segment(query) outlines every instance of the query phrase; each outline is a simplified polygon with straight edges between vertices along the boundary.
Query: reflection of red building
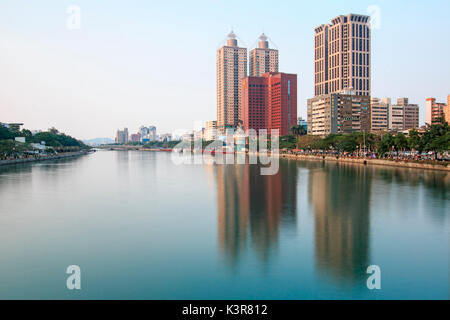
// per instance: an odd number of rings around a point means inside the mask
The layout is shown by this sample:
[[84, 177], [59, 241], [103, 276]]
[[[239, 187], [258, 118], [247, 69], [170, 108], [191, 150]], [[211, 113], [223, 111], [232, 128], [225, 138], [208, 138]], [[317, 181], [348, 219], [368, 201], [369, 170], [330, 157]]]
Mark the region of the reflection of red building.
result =
[[297, 74], [275, 73], [269, 72], [260, 77], [247, 77], [243, 80], [242, 101], [243, 105], [241, 117], [245, 130], [252, 129], [258, 130], [263, 129], [278, 129], [281, 136], [289, 134], [291, 126], [296, 125], [297, 113]]

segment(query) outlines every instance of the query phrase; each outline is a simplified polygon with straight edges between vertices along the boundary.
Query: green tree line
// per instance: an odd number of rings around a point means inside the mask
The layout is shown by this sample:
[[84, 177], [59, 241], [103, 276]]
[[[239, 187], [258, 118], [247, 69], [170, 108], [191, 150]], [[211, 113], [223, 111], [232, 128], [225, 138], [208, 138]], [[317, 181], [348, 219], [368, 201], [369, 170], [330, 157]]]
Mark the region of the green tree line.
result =
[[432, 151], [437, 153], [441, 153], [450, 150], [450, 132], [448, 123], [442, 119], [440, 122], [432, 125], [427, 125], [425, 132], [421, 134], [415, 129], [410, 130], [408, 136], [400, 132], [396, 134], [386, 133], [381, 135], [377, 135], [372, 133], [356, 132], [348, 134], [332, 134], [324, 137], [305, 135], [293, 135], [280, 138], [280, 149], [293, 149], [316, 150], [328, 151], [332, 150], [340, 152], [370, 151], [377, 152], [383, 156], [393, 151], [400, 152], [408, 151], [427, 152]]
[[15, 131], [11, 130], [5, 126], [0, 124], [0, 140], [12, 140], [18, 137], [25, 137], [26, 143], [41, 143], [43, 140], [47, 146], [54, 147], [76, 147], [81, 149], [85, 149], [90, 148], [79, 140], [63, 133], [58, 132], [54, 127], [45, 132], [40, 132], [33, 135], [30, 130], [24, 129], [20, 131]]

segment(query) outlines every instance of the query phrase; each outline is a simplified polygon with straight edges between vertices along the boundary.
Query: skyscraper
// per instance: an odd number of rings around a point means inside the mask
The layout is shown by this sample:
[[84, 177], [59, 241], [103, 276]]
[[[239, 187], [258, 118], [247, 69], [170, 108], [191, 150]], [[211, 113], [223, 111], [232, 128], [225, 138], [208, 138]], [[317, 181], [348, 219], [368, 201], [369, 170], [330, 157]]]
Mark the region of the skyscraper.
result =
[[241, 101], [242, 79], [247, 76], [247, 49], [238, 47], [236, 36], [233, 32], [229, 33], [226, 45], [217, 50], [217, 57], [216, 61], [217, 67], [217, 128], [220, 132], [224, 132], [226, 128], [236, 128], [239, 123], [239, 117], [241, 113]]
[[345, 16], [341, 15], [333, 19], [329, 25], [321, 25], [315, 28], [314, 47], [314, 70], [315, 96], [332, 93], [338, 93], [344, 90], [353, 89], [357, 95], [364, 96], [370, 96], [371, 90], [371, 79], [370, 75], [371, 61], [370, 39], [369, 16], [353, 14], [349, 14]]
[[268, 112], [268, 85], [266, 77], [260, 77], [250, 76], [243, 79], [242, 102], [243, 106], [242, 113], [243, 111], [242, 117], [244, 129], [246, 132], [250, 129], [257, 130], [268, 128], [268, 118], [267, 120]]
[[297, 74], [277, 73], [266, 73], [264, 76], [268, 78], [269, 87], [268, 104], [268, 129], [278, 129], [280, 136], [282, 136], [290, 134], [290, 128], [296, 125], [297, 121]]
[[123, 129], [125, 130], [117, 130], [116, 134], [115, 143], [122, 144], [127, 143], [129, 140], [128, 129], [126, 128]]
[[250, 58], [249, 64], [250, 76], [261, 76], [267, 72], [278, 72], [278, 67], [279, 63], [278, 58], [278, 50], [269, 48], [269, 44], [267, 36], [263, 33], [259, 38], [258, 47], [250, 51], [249, 59]]
[[260, 77], [246, 77], [243, 81], [243, 103], [242, 115], [244, 130], [252, 129], [256, 130], [263, 129], [268, 129], [270, 134], [272, 129], [278, 129], [280, 135], [288, 135], [292, 126], [296, 125], [297, 121], [297, 75], [293, 74], [269, 72]]

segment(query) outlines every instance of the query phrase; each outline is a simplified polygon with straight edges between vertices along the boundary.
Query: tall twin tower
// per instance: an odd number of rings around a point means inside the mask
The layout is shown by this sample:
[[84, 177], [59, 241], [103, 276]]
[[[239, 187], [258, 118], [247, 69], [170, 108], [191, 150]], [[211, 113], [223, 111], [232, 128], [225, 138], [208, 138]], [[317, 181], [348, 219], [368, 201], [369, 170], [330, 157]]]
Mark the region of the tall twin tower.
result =
[[[227, 44], [217, 50], [217, 129], [222, 132], [228, 128], [235, 128], [239, 125], [242, 105], [242, 81], [247, 75], [247, 48], [238, 47], [236, 36], [232, 31], [228, 35]], [[259, 37], [259, 46], [250, 51], [250, 60], [249, 62], [250, 76], [261, 76], [267, 72], [278, 72], [278, 50], [270, 49], [268, 39], [264, 33]]]

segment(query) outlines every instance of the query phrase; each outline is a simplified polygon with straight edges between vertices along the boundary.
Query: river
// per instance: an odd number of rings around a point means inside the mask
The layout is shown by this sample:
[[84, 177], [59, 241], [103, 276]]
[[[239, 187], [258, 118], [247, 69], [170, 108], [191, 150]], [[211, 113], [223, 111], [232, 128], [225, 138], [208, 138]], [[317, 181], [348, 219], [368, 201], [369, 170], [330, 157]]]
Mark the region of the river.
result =
[[[449, 299], [450, 174], [445, 172], [314, 161], [280, 160], [279, 173], [262, 177], [259, 165], [174, 165], [169, 153], [130, 151], [100, 151], [90, 155], [64, 160], [0, 167], [0, 299]], [[66, 267], [77, 264], [81, 270], [81, 290], [67, 290]], [[380, 266], [381, 290], [369, 290], [366, 283], [368, 277], [367, 268], [372, 265]]]

